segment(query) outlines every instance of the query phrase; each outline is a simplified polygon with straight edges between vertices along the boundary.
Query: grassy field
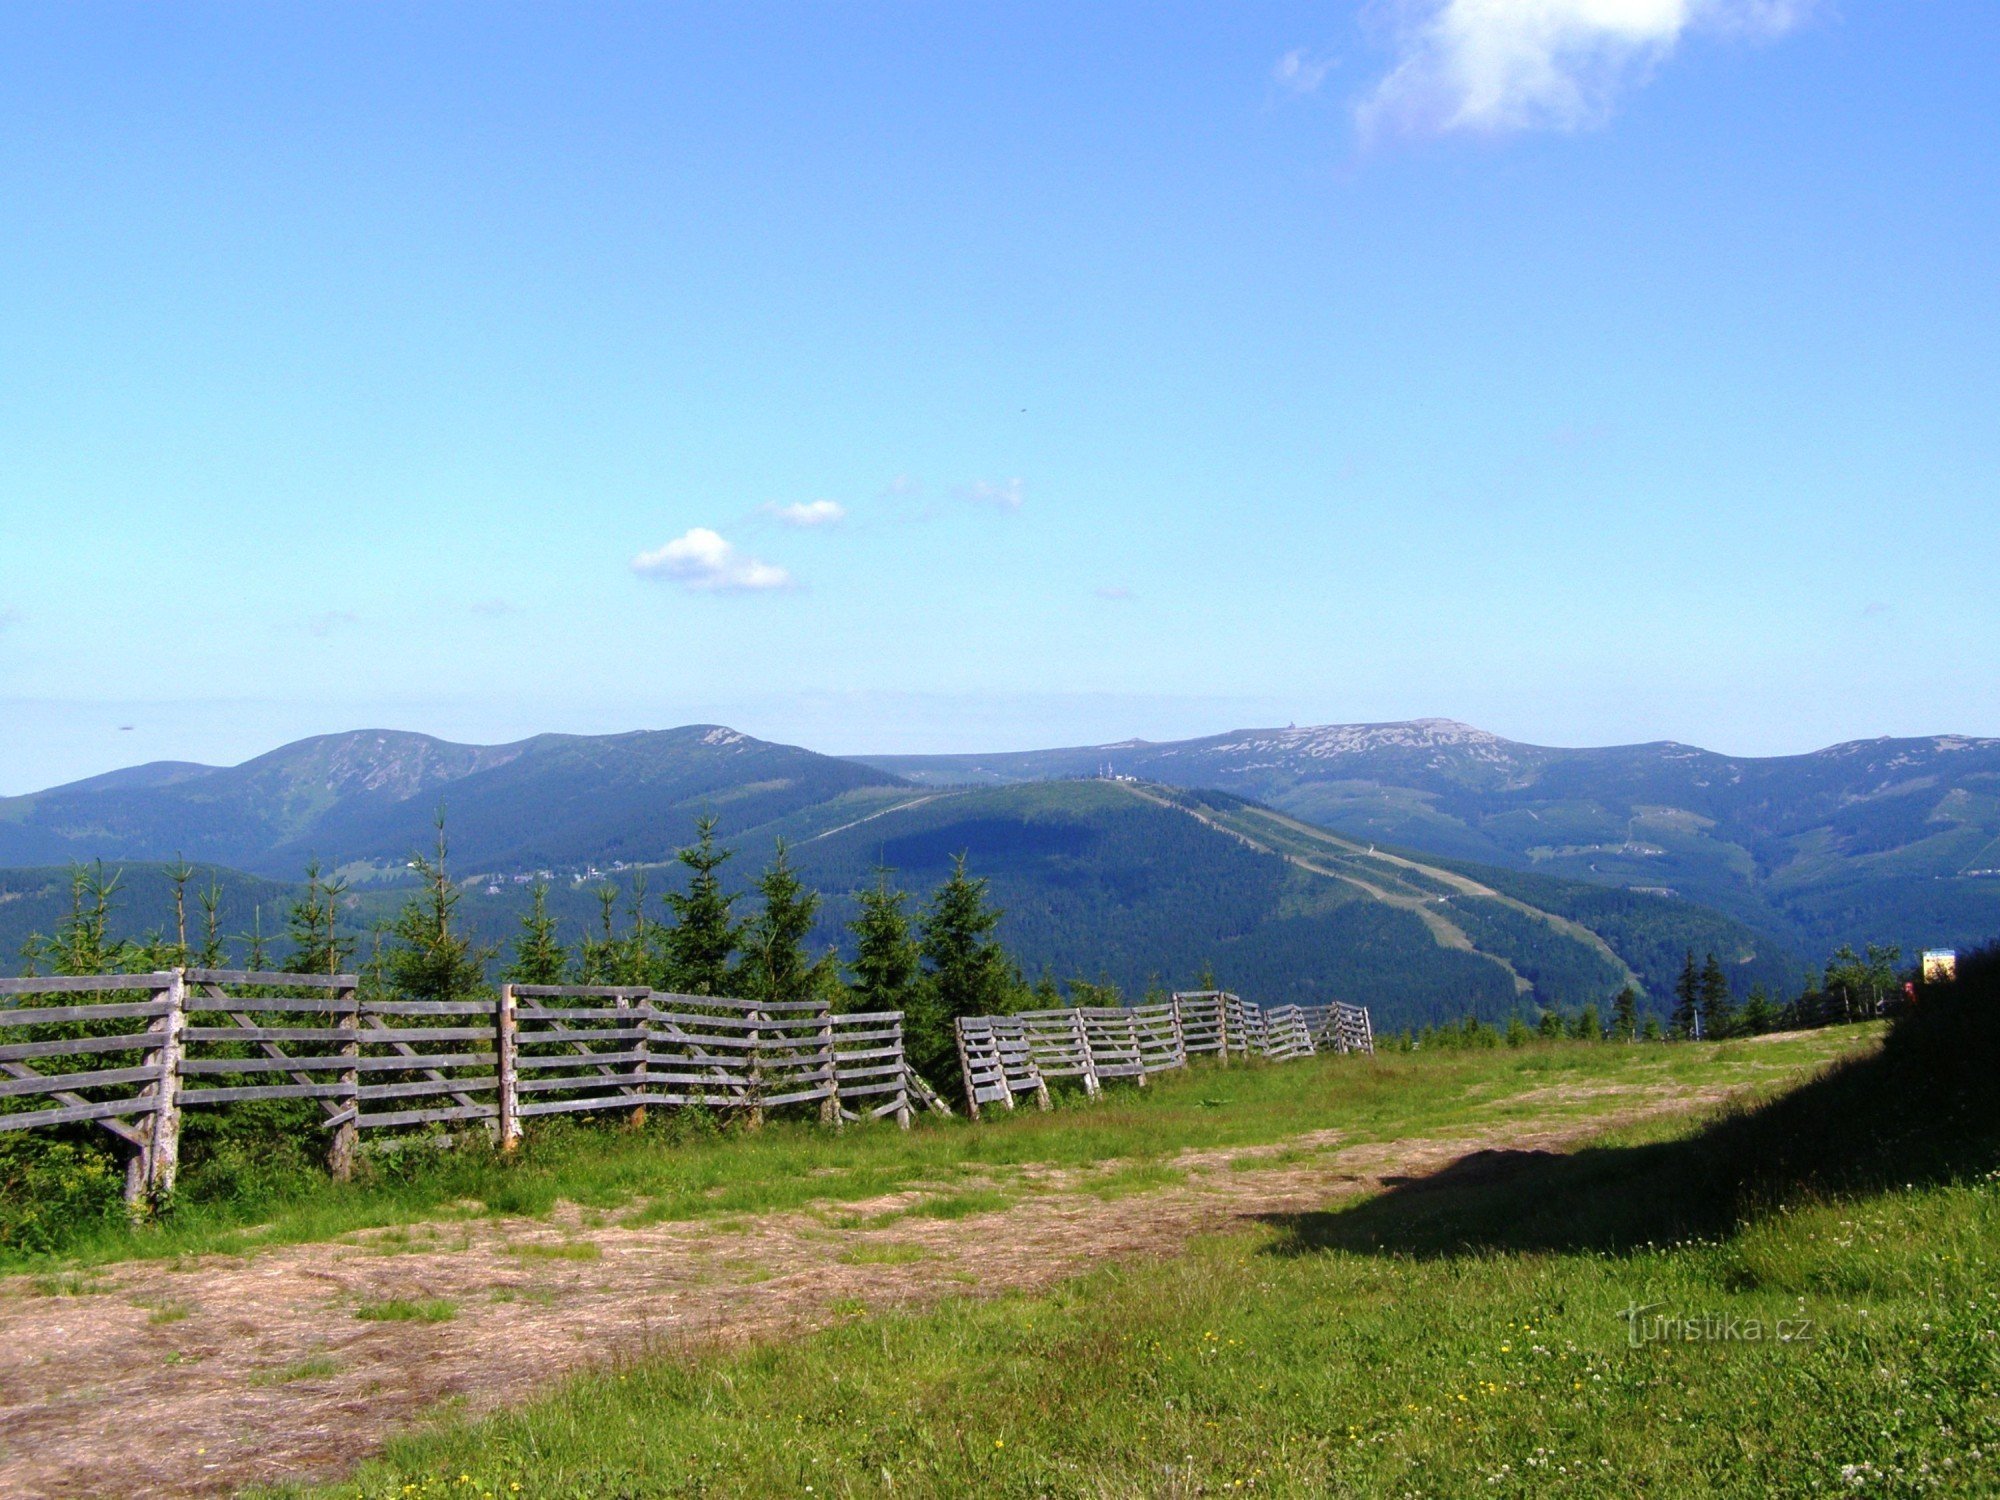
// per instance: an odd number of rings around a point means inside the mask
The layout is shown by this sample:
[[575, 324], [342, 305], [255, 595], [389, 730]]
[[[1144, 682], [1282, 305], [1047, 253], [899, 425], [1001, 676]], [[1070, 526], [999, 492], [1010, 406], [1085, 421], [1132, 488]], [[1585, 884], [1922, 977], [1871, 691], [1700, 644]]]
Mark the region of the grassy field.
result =
[[[1735, 1238], [1623, 1254], [1470, 1251], [1443, 1256], [1322, 1246], [1291, 1226], [1206, 1240], [1183, 1259], [1091, 1275], [1048, 1297], [953, 1302], [923, 1315], [864, 1318], [782, 1346], [704, 1358], [650, 1360], [577, 1380], [519, 1413], [401, 1440], [358, 1480], [316, 1493], [393, 1500], [409, 1496], [892, 1495], [1700, 1495], [1992, 1493], [2000, 1486], [2000, 1397], [1995, 1394], [2000, 1199], [1991, 1184], [1907, 1192], [1781, 1216]], [[1667, 1314], [1735, 1329], [1735, 1341], [1653, 1338]]]
[[[1901, 1036], [1751, 1110], [1616, 1132], [1575, 1153], [1491, 1153], [1361, 1201], [1199, 1241], [1183, 1257], [1098, 1272], [1043, 1295], [953, 1301], [923, 1313], [855, 1317], [780, 1346], [646, 1358], [577, 1379], [523, 1409], [479, 1422], [443, 1421], [317, 1497], [764, 1495], [1696, 1495], [2000, 1493], [2000, 1136], [1992, 1103], [1992, 1007]], [[1331, 1067], [1311, 1087], [1351, 1091], [1355, 1116], [1373, 1130], [1464, 1125], [1533, 1069], [1587, 1108], [1582, 1085], [1658, 1067], [1729, 1070], [1806, 1043], [1680, 1049], [1558, 1048]], [[1204, 1127], [1200, 1077], [1139, 1113], [1159, 1126], [1135, 1131], [1155, 1154], [1213, 1129], [1280, 1134], [1298, 1127], [1277, 1069], [1234, 1077], [1231, 1121]], [[986, 1138], [1003, 1155], [1047, 1125], [1021, 1121]], [[1108, 1117], [1091, 1130], [1135, 1132]]]
[[[1029, 1167], [1086, 1167], [1116, 1159], [1129, 1174], [1188, 1150], [1275, 1143], [1336, 1127], [1344, 1144], [1473, 1130], [1517, 1119], [1584, 1120], [1643, 1101], [1648, 1090], [1666, 1087], [1771, 1087], [1874, 1036], [1857, 1029], [1715, 1045], [1537, 1044], [1523, 1048], [1215, 1066], [1156, 1076], [1144, 1091], [1118, 1085], [1095, 1103], [1070, 1095], [1049, 1115], [1028, 1109], [981, 1124], [924, 1116], [908, 1134], [878, 1122], [836, 1135], [811, 1122], [778, 1120], [755, 1134], [686, 1116], [658, 1120], [642, 1130], [537, 1120], [518, 1159], [505, 1162], [477, 1143], [441, 1150], [422, 1144], [364, 1162], [355, 1182], [335, 1185], [312, 1165], [231, 1157], [189, 1166], [174, 1210], [155, 1223], [134, 1226], [116, 1214], [82, 1225], [39, 1254], [0, 1252], [0, 1271], [72, 1268], [131, 1258], [252, 1251], [270, 1245], [333, 1239], [359, 1229], [482, 1214], [541, 1214], [563, 1200], [634, 1222], [753, 1213], [869, 1198], [962, 1175], [980, 1184], [957, 1211], [996, 1207]], [[953, 1212], [949, 1197], [930, 1211]]]

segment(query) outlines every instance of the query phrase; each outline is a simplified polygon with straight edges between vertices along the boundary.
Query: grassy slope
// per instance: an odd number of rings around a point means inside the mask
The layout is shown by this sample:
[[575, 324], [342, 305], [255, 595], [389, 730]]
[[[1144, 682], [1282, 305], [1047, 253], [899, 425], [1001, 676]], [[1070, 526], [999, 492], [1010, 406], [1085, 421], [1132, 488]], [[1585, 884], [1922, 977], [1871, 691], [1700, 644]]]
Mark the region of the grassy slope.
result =
[[[1998, 1018], [1991, 1003], [1970, 1023], [1949, 1015], [1756, 1110], [1695, 1127], [1613, 1139], [1570, 1157], [1489, 1161], [1328, 1214], [1306, 1214], [1202, 1242], [1187, 1257], [1098, 1273], [1048, 1295], [951, 1304], [926, 1313], [856, 1319], [776, 1348], [654, 1359], [583, 1378], [519, 1412], [413, 1435], [332, 1495], [1075, 1495], [1316, 1494], [1691, 1495], [1994, 1493], [2000, 1481], [2000, 1148], [1989, 1092]], [[1466, 1092], [1575, 1050], [1424, 1059]], [[1733, 1340], [1633, 1339], [1628, 1308], [1735, 1328]], [[1683, 1050], [1687, 1062], [1716, 1067], [1772, 1043]]]

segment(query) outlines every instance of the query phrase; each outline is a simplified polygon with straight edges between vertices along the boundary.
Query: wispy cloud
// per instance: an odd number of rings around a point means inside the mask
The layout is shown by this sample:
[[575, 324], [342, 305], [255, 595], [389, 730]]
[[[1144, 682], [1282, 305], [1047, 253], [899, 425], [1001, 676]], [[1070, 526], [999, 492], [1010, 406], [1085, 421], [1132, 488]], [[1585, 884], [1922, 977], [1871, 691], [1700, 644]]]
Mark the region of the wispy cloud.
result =
[[21, 623], [23, 618], [21, 612], [16, 608], [0, 606], [0, 634]]
[[1396, 65], [1355, 107], [1363, 137], [1585, 128], [1603, 123], [1621, 91], [1644, 81], [1688, 32], [1700, 30], [1773, 37], [1794, 28], [1814, 6], [1816, 0], [1406, 0], [1399, 11]]
[[1295, 48], [1283, 55], [1273, 67], [1271, 76], [1276, 85], [1287, 92], [1302, 95], [1314, 93], [1325, 80], [1334, 65], [1334, 58], [1313, 58], [1304, 48]]
[[794, 578], [786, 569], [742, 554], [714, 530], [697, 526], [655, 550], [642, 553], [632, 560], [632, 569], [642, 577], [675, 582], [694, 592], [770, 592], [794, 587]]
[[520, 607], [512, 600], [502, 597], [495, 597], [475, 601], [471, 606], [472, 612], [478, 616], [495, 618], [506, 617], [520, 613]]
[[1094, 591], [1097, 598], [1104, 601], [1121, 603], [1133, 601], [1134, 596], [1133, 591], [1128, 587], [1115, 585], [1099, 587]]
[[924, 493], [924, 487], [922, 479], [904, 472], [895, 476], [884, 488], [882, 492], [883, 498], [903, 500], [920, 499]]
[[787, 526], [803, 529], [825, 528], [837, 525], [847, 517], [846, 508], [837, 502], [827, 499], [820, 499], [807, 502], [798, 502], [785, 505], [769, 504], [763, 509]]
[[1018, 510], [1024, 502], [1025, 494], [1023, 481], [1017, 477], [1001, 482], [978, 480], [959, 487], [953, 492], [961, 499], [972, 503], [988, 505], [1007, 511]]

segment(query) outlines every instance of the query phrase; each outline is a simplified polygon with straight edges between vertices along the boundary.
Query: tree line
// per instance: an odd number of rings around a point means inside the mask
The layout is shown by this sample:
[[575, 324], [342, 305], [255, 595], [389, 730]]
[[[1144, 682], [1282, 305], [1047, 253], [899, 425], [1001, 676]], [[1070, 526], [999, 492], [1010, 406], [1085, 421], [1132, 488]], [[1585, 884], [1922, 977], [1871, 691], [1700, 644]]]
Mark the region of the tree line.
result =
[[1899, 946], [1869, 944], [1861, 955], [1843, 944], [1818, 972], [1808, 971], [1800, 990], [1790, 1001], [1777, 1001], [1761, 983], [1753, 985], [1739, 1005], [1725, 969], [1713, 951], [1699, 964], [1689, 950], [1673, 990], [1673, 1005], [1664, 1025], [1656, 1014], [1644, 1013], [1640, 993], [1629, 984], [1614, 997], [1606, 1013], [1589, 1003], [1572, 1015], [1544, 1007], [1531, 1019], [1517, 1010], [1498, 1026], [1469, 1013], [1463, 1020], [1392, 1033], [1379, 1041], [1392, 1050], [1526, 1045], [1529, 1040], [1643, 1041], [1720, 1040], [1856, 1022], [1891, 1012], [1903, 1003], [1916, 978], [1901, 971]]
[[[944, 881], [923, 900], [895, 886], [887, 869], [857, 894], [858, 914], [849, 925], [853, 958], [808, 947], [822, 899], [800, 879], [782, 839], [748, 894], [727, 889], [722, 870], [737, 852], [717, 842], [714, 818], [698, 818], [693, 842], [675, 853], [685, 884], [654, 902], [641, 871], [623, 891], [608, 883], [597, 888], [598, 916], [573, 942], [565, 942], [540, 881], [506, 949], [476, 943], [458, 916], [463, 890], [450, 874], [448, 837], [440, 815], [434, 847], [409, 861], [416, 885], [392, 919], [365, 933], [342, 924], [351, 884], [314, 862], [276, 933], [264, 933], [260, 911], [251, 932], [224, 934], [220, 885], [198, 885], [184, 861], [167, 871], [172, 923], [136, 939], [111, 936], [119, 878], [96, 865], [73, 870], [70, 910], [52, 934], [31, 936], [23, 951], [27, 973], [93, 974], [150, 972], [177, 967], [224, 968], [232, 952], [252, 971], [359, 974], [363, 990], [417, 1000], [459, 1001], [491, 994], [495, 979], [516, 984], [638, 986], [695, 997], [728, 996], [771, 1003], [821, 1000], [837, 1011], [903, 1011], [907, 1052], [920, 1071], [941, 1079], [955, 1073], [954, 1019], [1066, 1004], [1063, 989], [1047, 974], [1032, 983], [994, 935], [1003, 914], [960, 856]], [[1078, 978], [1068, 983], [1068, 1004], [1117, 1004], [1118, 990]]]

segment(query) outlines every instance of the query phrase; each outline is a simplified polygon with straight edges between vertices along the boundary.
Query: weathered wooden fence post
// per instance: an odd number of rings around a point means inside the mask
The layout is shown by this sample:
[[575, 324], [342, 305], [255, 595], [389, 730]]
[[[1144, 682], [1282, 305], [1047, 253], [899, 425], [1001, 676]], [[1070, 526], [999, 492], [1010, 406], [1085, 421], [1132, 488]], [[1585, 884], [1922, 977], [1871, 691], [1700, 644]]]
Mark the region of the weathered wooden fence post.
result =
[[1080, 1008], [1071, 1008], [1073, 1035], [1077, 1046], [1081, 1069], [1080, 1077], [1087, 1097], [1095, 1097], [1102, 1092], [1087, 1026]]
[[329, 1171], [334, 1181], [350, 1180], [358, 1141], [360, 1104], [358, 1067], [361, 1023], [358, 988], [346, 987], [336, 993], [335, 1026], [345, 1033], [338, 1048], [338, 1056], [348, 1064], [337, 1073], [335, 1081], [339, 1088], [329, 1151]]
[[965, 1084], [966, 1102], [971, 1120], [978, 1121], [981, 1117], [981, 1109], [964, 1032], [963, 1018], [954, 1018], [953, 1025], [962, 1078]]
[[821, 1060], [826, 1071], [827, 1093], [821, 1104], [820, 1123], [830, 1125], [837, 1131], [843, 1129], [845, 1123], [839, 1096], [838, 1060], [835, 1044], [835, 1034], [830, 1005], [823, 1005], [819, 1012], [818, 1044]]
[[1188, 1062], [1182, 1006], [1179, 993], [1171, 995], [1171, 1018], [1175, 1060], [1175, 1066], [1186, 1066]]
[[502, 984], [496, 1002], [496, 1079], [498, 1144], [502, 1154], [511, 1154], [516, 1148], [521, 1135], [518, 1100], [517, 1033], [516, 1001], [513, 984]]
[[895, 1116], [899, 1128], [906, 1131], [911, 1128], [912, 1118], [909, 1085], [909, 1069], [904, 1045], [903, 1014], [896, 1011], [893, 1025], [896, 1069]]
[[[621, 1030], [638, 1029], [639, 1037], [625, 1039], [622, 1049], [638, 1053], [634, 1067], [641, 1083], [637, 1089], [624, 1091], [644, 1096], [645, 1077], [649, 1064], [648, 1024], [650, 1008], [650, 991], [637, 1001], [636, 1009], [632, 997], [621, 994], [614, 1000], [614, 1008], [619, 1012], [618, 1025]], [[628, 1117], [628, 1124], [635, 1129], [643, 1127], [647, 1117], [647, 1108], [642, 1096]], [[636, 1017], [638, 1023], [636, 1028], [631, 1024]]]
[[186, 982], [183, 968], [171, 969], [164, 994], [169, 1008], [151, 1027], [159, 1034], [159, 1049], [147, 1060], [158, 1068], [150, 1147], [146, 1153], [146, 1188], [153, 1202], [162, 1203], [172, 1196], [177, 1176], [180, 1117], [179, 1095], [186, 1009]]
[[749, 1104], [747, 1119], [747, 1129], [759, 1130], [764, 1122], [763, 1032], [755, 1027], [763, 1019], [758, 1011], [752, 1009], [746, 1012], [746, 1018], [753, 1026], [747, 1033], [748, 1050]]

